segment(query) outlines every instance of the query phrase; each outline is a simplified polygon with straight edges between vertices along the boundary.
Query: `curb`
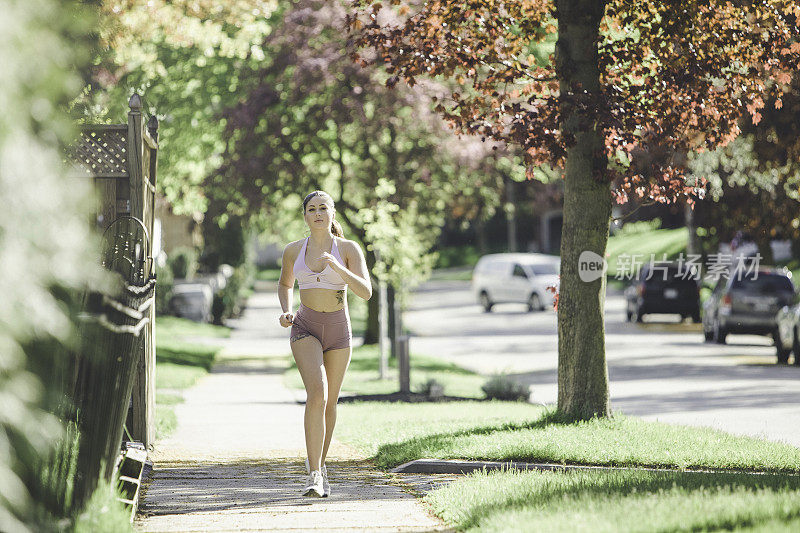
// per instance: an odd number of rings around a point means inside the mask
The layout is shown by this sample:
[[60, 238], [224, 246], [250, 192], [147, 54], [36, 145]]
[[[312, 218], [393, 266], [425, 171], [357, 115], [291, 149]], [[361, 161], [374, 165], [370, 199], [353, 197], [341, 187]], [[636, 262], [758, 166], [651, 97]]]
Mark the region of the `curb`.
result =
[[427, 459], [420, 459], [405, 463], [391, 470], [392, 473], [439, 474], [464, 474], [484, 470], [488, 471], [501, 470], [540, 471], [635, 471], [658, 472], [694, 473], [735, 474], [798, 476], [794, 473], [762, 472], [713, 469], [695, 470], [643, 467], [620, 467], [550, 464], [515, 462], [470, 461]]

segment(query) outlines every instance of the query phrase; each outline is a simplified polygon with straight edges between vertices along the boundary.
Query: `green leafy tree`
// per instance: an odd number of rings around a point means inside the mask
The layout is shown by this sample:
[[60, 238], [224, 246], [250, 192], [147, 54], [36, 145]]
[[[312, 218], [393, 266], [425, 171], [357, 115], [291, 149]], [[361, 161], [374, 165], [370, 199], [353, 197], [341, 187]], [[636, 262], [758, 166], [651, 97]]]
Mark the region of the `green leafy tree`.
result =
[[74, 103], [75, 109], [91, 122], [118, 122], [124, 120], [128, 98], [134, 91], [143, 96], [145, 110], [158, 117], [161, 142], [158, 187], [179, 214], [204, 212], [207, 208], [207, 200], [202, 187], [203, 180], [221, 164], [226, 144], [224, 121], [220, 120], [221, 110], [233, 105], [247, 88], [242, 80], [265, 59], [262, 43], [270, 28], [270, 16], [277, 7], [278, 2], [257, 0], [234, 0], [227, 2], [146, 0], [106, 0], [98, 8], [101, 47], [95, 57], [95, 64], [85, 94]]
[[[569, 416], [584, 418], [610, 415], [603, 315], [606, 278], [581, 281], [579, 259], [584, 252], [605, 256], [613, 200], [623, 202], [630, 198], [667, 202], [694, 193], [699, 184], [685, 178], [686, 154], [699, 149], [712, 150], [733, 140], [740, 132], [739, 121], [746, 112], [757, 122], [770, 95], [776, 99], [787, 87], [800, 62], [799, 5], [789, 0], [750, 2], [683, 0], [525, 0], [517, 2], [434, 0], [421, 3], [392, 0], [391, 6], [369, 0], [357, 0], [347, 20], [354, 42], [363, 51], [353, 56], [361, 65], [381, 64], [386, 67], [390, 87], [402, 79], [412, 86], [428, 76], [446, 80], [454, 86], [436, 108], [457, 130], [514, 144], [524, 150], [530, 171], [547, 162], [564, 169], [565, 184], [561, 252], [561, 278], [558, 317], [559, 353], [558, 410]], [[532, 53], [556, 33], [555, 52], [543, 60]]]
[[790, 90], [780, 96], [781, 104], [777, 107], [773, 101], [761, 111], [762, 119], [758, 124], [744, 123], [742, 127], [744, 134], [728, 145], [715, 150], [692, 155], [690, 165], [692, 172], [707, 179], [707, 199], [698, 203], [695, 217], [696, 223], [707, 231], [707, 248], [732, 239], [738, 230], [749, 235], [758, 246], [763, 262], [773, 264], [771, 241], [777, 238], [791, 239], [795, 255], [800, 256], [800, 149], [800, 83], [795, 80]]
[[[347, 229], [347, 235], [364, 245], [369, 270], [391, 283], [403, 294], [424, 278], [435, 260], [429, 253], [451, 201], [485, 169], [472, 161], [491, 156], [491, 148], [472, 144], [468, 150], [448, 134], [440, 118], [429, 111], [435, 86], [398, 91], [385, 88], [385, 76], [376, 69], [365, 70], [350, 62], [342, 31], [334, 22], [343, 20], [344, 12], [337, 4], [318, 1], [301, 1], [281, 13], [264, 45], [266, 60], [245, 84], [253, 88], [237, 104], [223, 113], [228, 144], [223, 165], [204, 184], [215, 211], [226, 216], [249, 216], [287, 236], [294, 234], [282, 230], [288, 211], [296, 222], [289, 228], [301, 230], [301, 200], [310, 190], [325, 189], [336, 199], [337, 216]], [[371, 299], [366, 342], [377, 342], [378, 328], [377, 298]]]

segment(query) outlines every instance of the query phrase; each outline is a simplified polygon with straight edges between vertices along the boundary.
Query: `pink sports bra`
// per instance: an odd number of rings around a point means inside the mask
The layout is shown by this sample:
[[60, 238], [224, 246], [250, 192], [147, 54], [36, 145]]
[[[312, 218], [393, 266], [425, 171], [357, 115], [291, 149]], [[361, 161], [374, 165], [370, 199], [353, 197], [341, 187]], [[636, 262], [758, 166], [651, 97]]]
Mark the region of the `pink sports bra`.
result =
[[[309, 237], [306, 239], [302, 247], [294, 264], [293, 272], [298, 282], [299, 289], [318, 288], [323, 288], [337, 290], [346, 289], [347, 285], [341, 276], [328, 265], [319, 273], [312, 271], [305, 262], [305, 256]], [[331, 253], [341, 264], [345, 264], [339, 253], [335, 238], [334, 237]]]

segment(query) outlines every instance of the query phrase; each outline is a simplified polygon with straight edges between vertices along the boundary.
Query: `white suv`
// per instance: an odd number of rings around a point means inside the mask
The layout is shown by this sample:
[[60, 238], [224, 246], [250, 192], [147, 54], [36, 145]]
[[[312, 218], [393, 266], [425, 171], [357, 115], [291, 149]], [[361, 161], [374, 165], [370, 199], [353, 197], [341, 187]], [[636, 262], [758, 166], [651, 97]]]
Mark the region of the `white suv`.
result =
[[559, 281], [558, 277], [560, 261], [559, 257], [544, 254], [528, 253], [504, 253], [486, 255], [480, 258], [473, 271], [472, 280], [472, 289], [476, 297], [486, 312], [490, 312], [495, 303], [526, 303], [530, 312], [553, 308], [554, 294], [546, 288], [552, 286], [558, 287]]

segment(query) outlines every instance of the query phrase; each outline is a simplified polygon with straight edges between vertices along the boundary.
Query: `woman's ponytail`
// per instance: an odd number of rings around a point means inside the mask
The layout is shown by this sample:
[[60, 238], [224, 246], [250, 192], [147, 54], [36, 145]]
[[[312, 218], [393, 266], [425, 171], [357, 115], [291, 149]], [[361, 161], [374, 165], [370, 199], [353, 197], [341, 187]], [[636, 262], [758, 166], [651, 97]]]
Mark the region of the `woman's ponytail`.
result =
[[331, 232], [334, 236], [342, 238], [344, 237], [342, 228], [340, 224], [335, 220], [333, 220], [331, 226]]

